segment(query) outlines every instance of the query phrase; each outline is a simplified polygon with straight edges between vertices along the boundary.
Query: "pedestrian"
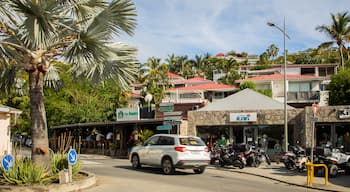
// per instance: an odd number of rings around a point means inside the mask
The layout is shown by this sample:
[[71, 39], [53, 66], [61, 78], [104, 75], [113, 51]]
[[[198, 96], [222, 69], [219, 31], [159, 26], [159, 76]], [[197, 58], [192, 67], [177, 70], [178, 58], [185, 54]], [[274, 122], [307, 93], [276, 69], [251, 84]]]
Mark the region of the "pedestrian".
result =
[[127, 146], [127, 154], [128, 158], [129, 158], [131, 150], [134, 145], [134, 136], [132, 135], [130, 135], [129, 139], [126, 144]]

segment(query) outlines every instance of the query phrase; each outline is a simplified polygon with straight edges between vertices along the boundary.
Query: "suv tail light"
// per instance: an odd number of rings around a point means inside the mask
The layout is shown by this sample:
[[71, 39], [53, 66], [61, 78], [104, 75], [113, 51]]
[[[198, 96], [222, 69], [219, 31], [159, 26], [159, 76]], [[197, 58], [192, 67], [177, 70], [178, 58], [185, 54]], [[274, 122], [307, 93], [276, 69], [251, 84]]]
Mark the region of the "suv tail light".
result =
[[179, 152], [185, 152], [186, 151], [186, 147], [182, 146], [175, 146], [175, 148], [174, 149]]
[[209, 152], [209, 148], [207, 147], [205, 147], [204, 150], [205, 152]]

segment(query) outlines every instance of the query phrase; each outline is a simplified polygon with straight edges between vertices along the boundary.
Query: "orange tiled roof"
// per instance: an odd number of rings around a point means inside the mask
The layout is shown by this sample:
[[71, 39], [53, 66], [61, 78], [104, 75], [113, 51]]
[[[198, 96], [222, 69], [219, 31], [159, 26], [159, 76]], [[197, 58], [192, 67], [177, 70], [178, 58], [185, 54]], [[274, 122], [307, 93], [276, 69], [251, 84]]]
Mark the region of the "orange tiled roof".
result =
[[202, 77], [194, 77], [189, 79], [173, 82], [176, 84], [184, 84], [199, 83], [213, 83], [214, 85], [214, 82], [208, 79], [206, 79]]
[[132, 93], [131, 92], [130, 97], [135, 98], [142, 98], [142, 95], [134, 93]]
[[182, 78], [183, 80], [183, 77], [179, 75], [174, 73], [169, 72], [165, 74], [168, 76], [166, 77], [173, 78]]

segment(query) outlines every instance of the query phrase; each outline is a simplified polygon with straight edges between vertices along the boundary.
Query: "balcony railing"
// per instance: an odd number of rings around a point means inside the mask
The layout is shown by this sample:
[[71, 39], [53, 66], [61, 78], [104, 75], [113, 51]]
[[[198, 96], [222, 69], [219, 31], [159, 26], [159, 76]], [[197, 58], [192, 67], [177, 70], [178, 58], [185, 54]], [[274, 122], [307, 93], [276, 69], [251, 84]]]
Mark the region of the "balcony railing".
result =
[[306, 102], [319, 102], [320, 98], [320, 93], [317, 91], [309, 91], [305, 92], [288, 92], [287, 94], [287, 98], [288, 102], [299, 102], [297, 103]]
[[200, 103], [204, 102], [204, 99], [198, 98], [181, 98], [177, 99], [167, 98], [165, 99], [163, 99], [162, 102], [166, 102], [179, 103]]

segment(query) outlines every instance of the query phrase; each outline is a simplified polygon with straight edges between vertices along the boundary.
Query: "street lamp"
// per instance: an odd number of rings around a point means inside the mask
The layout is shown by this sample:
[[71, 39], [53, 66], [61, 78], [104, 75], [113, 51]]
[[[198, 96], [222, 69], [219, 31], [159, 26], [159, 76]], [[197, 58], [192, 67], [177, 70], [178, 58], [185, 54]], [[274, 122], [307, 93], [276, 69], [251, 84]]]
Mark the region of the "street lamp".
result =
[[284, 84], [284, 147], [285, 151], [288, 151], [288, 126], [287, 107], [287, 88], [286, 71], [286, 67], [287, 69], [286, 62], [286, 47], [285, 49], [286, 36], [289, 40], [291, 38], [286, 34], [285, 27], [285, 19], [284, 17], [283, 25], [283, 29], [273, 23], [269, 22], [266, 24], [269, 26], [277, 28], [277, 29], [283, 33], [283, 37], [284, 43], [283, 41], [284, 49], [283, 47], [284, 53], [284, 80], [283, 78]]

